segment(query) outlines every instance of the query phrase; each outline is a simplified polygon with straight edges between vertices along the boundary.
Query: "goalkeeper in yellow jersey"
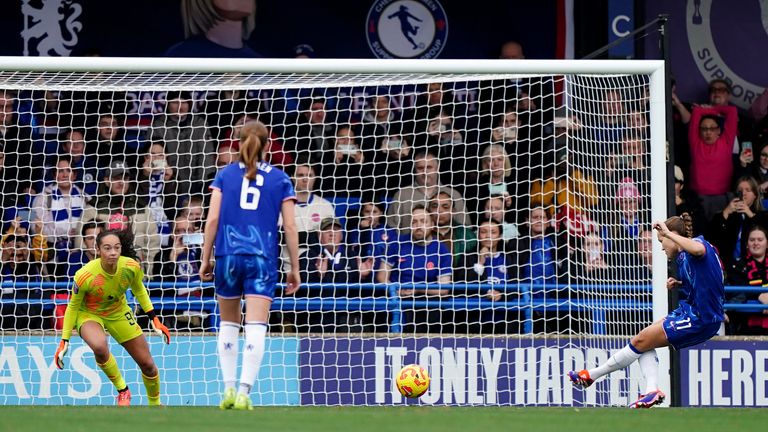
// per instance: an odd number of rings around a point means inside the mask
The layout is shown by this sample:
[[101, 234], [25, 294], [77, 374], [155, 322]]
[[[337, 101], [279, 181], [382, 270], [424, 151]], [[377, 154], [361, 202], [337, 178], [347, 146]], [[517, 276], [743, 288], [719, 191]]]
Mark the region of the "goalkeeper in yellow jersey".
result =
[[59, 369], [63, 369], [72, 329], [77, 328], [79, 335], [92, 350], [97, 363], [118, 390], [117, 405], [130, 406], [131, 394], [109, 349], [105, 330], [127, 351], [140, 367], [150, 405], [160, 405], [160, 383], [159, 372], [150, 353], [148, 344], [125, 297], [125, 293], [129, 287], [149, 318], [153, 330], [163, 336], [166, 344], [170, 343], [170, 334], [166, 326], [162, 324], [156, 315], [143, 281], [144, 274], [136, 258], [132, 243], [132, 236], [129, 231], [104, 231], [98, 235], [96, 242], [98, 258], [88, 263], [75, 274], [70, 300], [65, 313], [62, 338], [55, 355], [55, 363]]

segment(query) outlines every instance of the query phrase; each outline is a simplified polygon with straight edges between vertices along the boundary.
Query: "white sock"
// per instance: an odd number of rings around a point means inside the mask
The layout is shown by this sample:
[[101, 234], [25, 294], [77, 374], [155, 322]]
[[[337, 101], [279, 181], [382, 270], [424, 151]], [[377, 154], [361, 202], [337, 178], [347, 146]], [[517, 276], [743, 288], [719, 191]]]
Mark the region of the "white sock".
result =
[[248, 395], [255, 382], [265, 351], [265, 340], [267, 328], [267, 324], [262, 322], [246, 322], [245, 327], [245, 345], [243, 353], [243, 362], [239, 389], [238, 393]]
[[240, 325], [233, 322], [222, 321], [218, 335], [217, 348], [222, 375], [225, 385], [225, 389], [235, 388], [237, 382], [236, 377], [238, 356], [239, 342]]
[[639, 358], [638, 362], [646, 380], [646, 389], [645, 394], [658, 390], [657, 374], [658, 376], [658, 358], [655, 349], [643, 353]]
[[638, 359], [642, 354], [634, 348], [631, 344], [629, 344], [609, 358], [607, 362], [593, 369], [589, 370], [590, 377], [592, 380], [596, 380], [601, 377], [614, 371], [625, 368]]

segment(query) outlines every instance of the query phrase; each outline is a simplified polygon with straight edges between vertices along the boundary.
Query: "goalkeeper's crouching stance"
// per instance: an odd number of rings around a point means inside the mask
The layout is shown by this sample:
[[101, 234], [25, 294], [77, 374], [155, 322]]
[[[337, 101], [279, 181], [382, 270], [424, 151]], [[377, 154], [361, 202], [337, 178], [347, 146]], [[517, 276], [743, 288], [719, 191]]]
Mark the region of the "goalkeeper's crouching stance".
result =
[[148, 344], [125, 297], [125, 293], [129, 287], [149, 318], [153, 330], [163, 336], [166, 344], [170, 343], [170, 333], [156, 315], [143, 281], [144, 274], [136, 258], [132, 243], [132, 235], [127, 231], [104, 231], [98, 235], [96, 242], [98, 258], [88, 263], [76, 273], [70, 299], [64, 317], [63, 333], [54, 360], [59, 369], [63, 369], [72, 329], [76, 328], [80, 336], [92, 350], [97, 363], [118, 391], [117, 405], [130, 406], [131, 394], [108, 347], [106, 331], [123, 346], [140, 367], [150, 405], [161, 405], [159, 372], [150, 353]]

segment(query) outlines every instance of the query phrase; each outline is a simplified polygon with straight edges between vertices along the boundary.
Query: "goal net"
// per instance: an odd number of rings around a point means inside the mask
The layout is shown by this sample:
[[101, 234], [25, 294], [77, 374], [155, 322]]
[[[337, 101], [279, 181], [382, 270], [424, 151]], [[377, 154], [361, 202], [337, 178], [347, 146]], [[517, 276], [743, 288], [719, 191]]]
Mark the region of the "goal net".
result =
[[[474, 62], [278, 61], [208, 63], [188, 60], [68, 59], [12, 59], [0, 64], [0, 134], [2, 138], [2, 292], [0, 316], [0, 400], [4, 404], [113, 404], [114, 389], [96, 365], [89, 348], [75, 335], [67, 369], [58, 372], [52, 362], [74, 273], [96, 256], [95, 235], [106, 229], [131, 230], [155, 309], [175, 335], [169, 347], [150, 335], [149, 346], [162, 375], [164, 404], [215, 405], [222, 390], [216, 351], [218, 320], [213, 284], [200, 282], [198, 271], [211, 182], [222, 167], [238, 161], [239, 131], [248, 120], [264, 122], [271, 134], [265, 160], [290, 175], [297, 195], [296, 221], [300, 234], [301, 291], [291, 298], [275, 294], [266, 353], [252, 398], [260, 405], [415, 404], [506, 405], [627, 405], [643, 387], [639, 368], [616, 373], [586, 391], [572, 389], [564, 374], [603, 362], [639, 330], [665, 313], [665, 294], [651, 288], [666, 276], [665, 262], [651, 232], [651, 220], [666, 217], [662, 71], [658, 62]], [[392, 376], [409, 362], [423, 365], [433, 377], [429, 392], [417, 401], [404, 400], [395, 389]], [[138, 367], [113, 339], [110, 346], [139, 403], [146, 403]], [[285, 252], [281, 250], [280, 278], [291, 268]], [[129, 291], [127, 301], [136, 307], [139, 323], [146, 328], [146, 320]]]

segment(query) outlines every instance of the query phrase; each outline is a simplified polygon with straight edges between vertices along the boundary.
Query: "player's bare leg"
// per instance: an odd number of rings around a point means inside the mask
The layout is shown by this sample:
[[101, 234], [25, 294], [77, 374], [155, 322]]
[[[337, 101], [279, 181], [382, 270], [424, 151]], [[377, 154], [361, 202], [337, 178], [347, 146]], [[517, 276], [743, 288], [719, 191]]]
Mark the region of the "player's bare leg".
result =
[[158, 369], [151, 355], [145, 336], [141, 335], [137, 337], [122, 343], [122, 345], [131, 356], [142, 371], [142, 377], [147, 393], [148, 400], [150, 406], [157, 406], [161, 405], [160, 396], [160, 379]]
[[80, 327], [79, 334], [86, 344], [90, 347], [94, 354], [97, 364], [102, 370], [118, 391], [117, 401], [117, 405], [122, 406], [130, 406], [131, 394], [122, 376], [115, 360], [109, 350], [107, 336], [101, 324], [94, 321], [85, 321]]

